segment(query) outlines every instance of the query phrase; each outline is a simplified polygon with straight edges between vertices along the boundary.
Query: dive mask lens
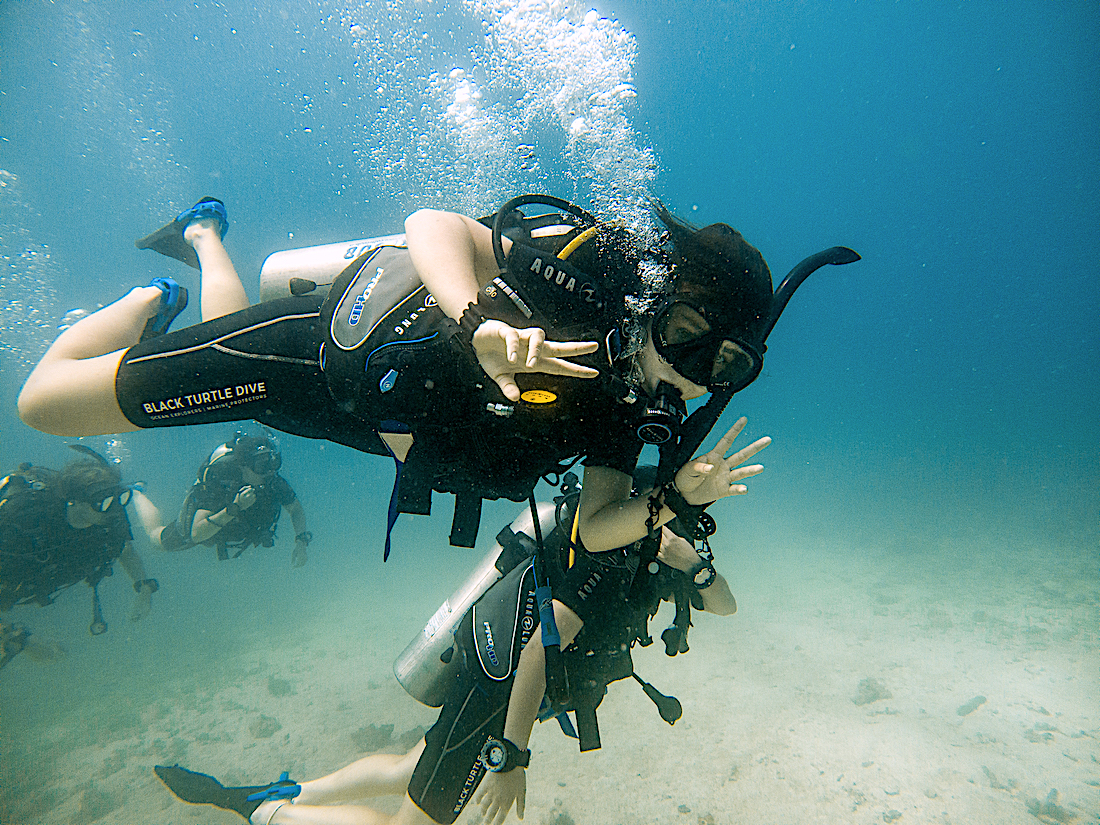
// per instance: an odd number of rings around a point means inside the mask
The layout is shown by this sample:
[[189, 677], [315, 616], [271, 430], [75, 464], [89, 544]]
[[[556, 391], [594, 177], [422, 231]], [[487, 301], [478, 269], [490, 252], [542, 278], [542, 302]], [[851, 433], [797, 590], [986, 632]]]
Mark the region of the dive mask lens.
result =
[[742, 389], [756, 379], [762, 368], [762, 357], [756, 349], [747, 343], [733, 339], [724, 338], [720, 340], [714, 350], [710, 367], [711, 377], [708, 382], [704, 382], [706, 386], [729, 388], [735, 391]]
[[112, 491], [105, 494], [101, 492], [90, 497], [89, 503], [93, 510], [102, 513], [106, 513], [117, 504], [124, 507], [128, 504], [132, 496], [132, 492], [128, 487], [121, 490], [116, 488]]
[[745, 387], [759, 375], [762, 367], [762, 356], [755, 347], [739, 339], [720, 334], [712, 330], [702, 312], [687, 304], [675, 302], [661, 312], [654, 321], [654, 344], [658, 354], [670, 364], [676, 372], [694, 383], [711, 389], [730, 388], [736, 391]]

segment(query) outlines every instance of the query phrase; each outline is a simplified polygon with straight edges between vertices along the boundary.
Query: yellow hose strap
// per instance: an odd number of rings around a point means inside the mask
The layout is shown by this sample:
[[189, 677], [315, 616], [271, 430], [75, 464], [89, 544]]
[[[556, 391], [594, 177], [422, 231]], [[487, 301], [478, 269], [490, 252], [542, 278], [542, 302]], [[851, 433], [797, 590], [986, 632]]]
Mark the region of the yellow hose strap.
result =
[[571, 534], [569, 552], [568, 567], [571, 568], [575, 562], [575, 548], [579, 531], [579, 505], [574, 518]]
[[562, 260], [566, 260], [576, 249], [598, 232], [598, 226], [592, 226], [581, 233], [566, 245], [557, 257]]

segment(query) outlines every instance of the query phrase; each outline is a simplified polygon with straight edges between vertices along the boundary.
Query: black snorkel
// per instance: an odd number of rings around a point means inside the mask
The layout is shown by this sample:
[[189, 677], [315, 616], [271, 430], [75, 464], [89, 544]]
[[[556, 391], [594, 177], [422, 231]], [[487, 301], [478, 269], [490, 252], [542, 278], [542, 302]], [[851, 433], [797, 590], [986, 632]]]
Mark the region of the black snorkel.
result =
[[[717, 388], [703, 406], [693, 412], [681, 425], [679, 442], [663, 444], [657, 478], [657, 488], [671, 482], [679, 468], [692, 459], [721, 416], [736, 390]], [[815, 271], [825, 265], [842, 265], [860, 260], [861, 256], [850, 248], [837, 246], [819, 252], [804, 259], [790, 271], [773, 293], [771, 310], [756, 343], [761, 354], [766, 351], [766, 340], [795, 291]], [[698, 513], [677, 513], [691, 530], [701, 508], [694, 508]]]
[[117, 473], [117, 469], [102, 455], [98, 452], [82, 444], [68, 444], [69, 448], [86, 455], [92, 458], [101, 464], [105, 468]]

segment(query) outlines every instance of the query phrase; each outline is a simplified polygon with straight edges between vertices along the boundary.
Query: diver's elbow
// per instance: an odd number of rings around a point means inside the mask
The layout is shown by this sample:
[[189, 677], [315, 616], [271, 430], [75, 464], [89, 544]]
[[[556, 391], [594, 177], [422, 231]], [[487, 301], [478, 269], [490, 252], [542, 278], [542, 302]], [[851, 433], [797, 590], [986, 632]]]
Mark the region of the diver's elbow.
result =
[[20, 420], [26, 425], [41, 432], [53, 435], [68, 435], [60, 430], [60, 421], [54, 406], [47, 402], [42, 393], [38, 392], [29, 380], [21, 390], [17, 399], [17, 410]]

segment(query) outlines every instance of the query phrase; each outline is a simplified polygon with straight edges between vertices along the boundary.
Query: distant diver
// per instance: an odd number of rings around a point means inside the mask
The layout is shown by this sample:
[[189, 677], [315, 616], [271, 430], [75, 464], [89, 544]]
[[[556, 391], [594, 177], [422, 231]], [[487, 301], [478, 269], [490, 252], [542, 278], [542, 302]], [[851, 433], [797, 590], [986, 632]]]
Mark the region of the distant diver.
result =
[[301, 567], [307, 562], [307, 549], [314, 536], [307, 528], [305, 512], [292, 487], [279, 473], [283, 461], [276, 440], [270, 433], [253, 434], [242, 429], [231, 439], [216, 448], [198, 471], [197, 480], [186, 496], [177, 519], [159, 530], [155, 537], [165, 551], [178, 551], [201, 545], [215, 547], [218, 560], [237, 558], [249, 547], [272, 547], [275, 541], [277, 524], [284, 507], [291, 518], [295, 534], [295, 543], [291, 558], [292, 567]]
[[26, 463], [0, 480], [0, 611], [6, 611], [19, 604], [51, 605], [59, 591], [84, 581], [92, 590], [92, 620], [89, 631], [96, 636], [108, 630], [100, 605], [98, 587], [103, 578], [112, 575], [114, 562], [118, 560], [132, 580], [135, 595], [129, 616], [136, 621], [149, 612], [152, 595], [160, 588], [156, 579], [147, 576], [142, 560], [134, 548], [130, 523], [125, 509], [132, 499], [144, 498], [141, 492], [122, 482], [120, 471], [92, 449], [78, 444], [69, 446], [83, 454], [60, 471]]

